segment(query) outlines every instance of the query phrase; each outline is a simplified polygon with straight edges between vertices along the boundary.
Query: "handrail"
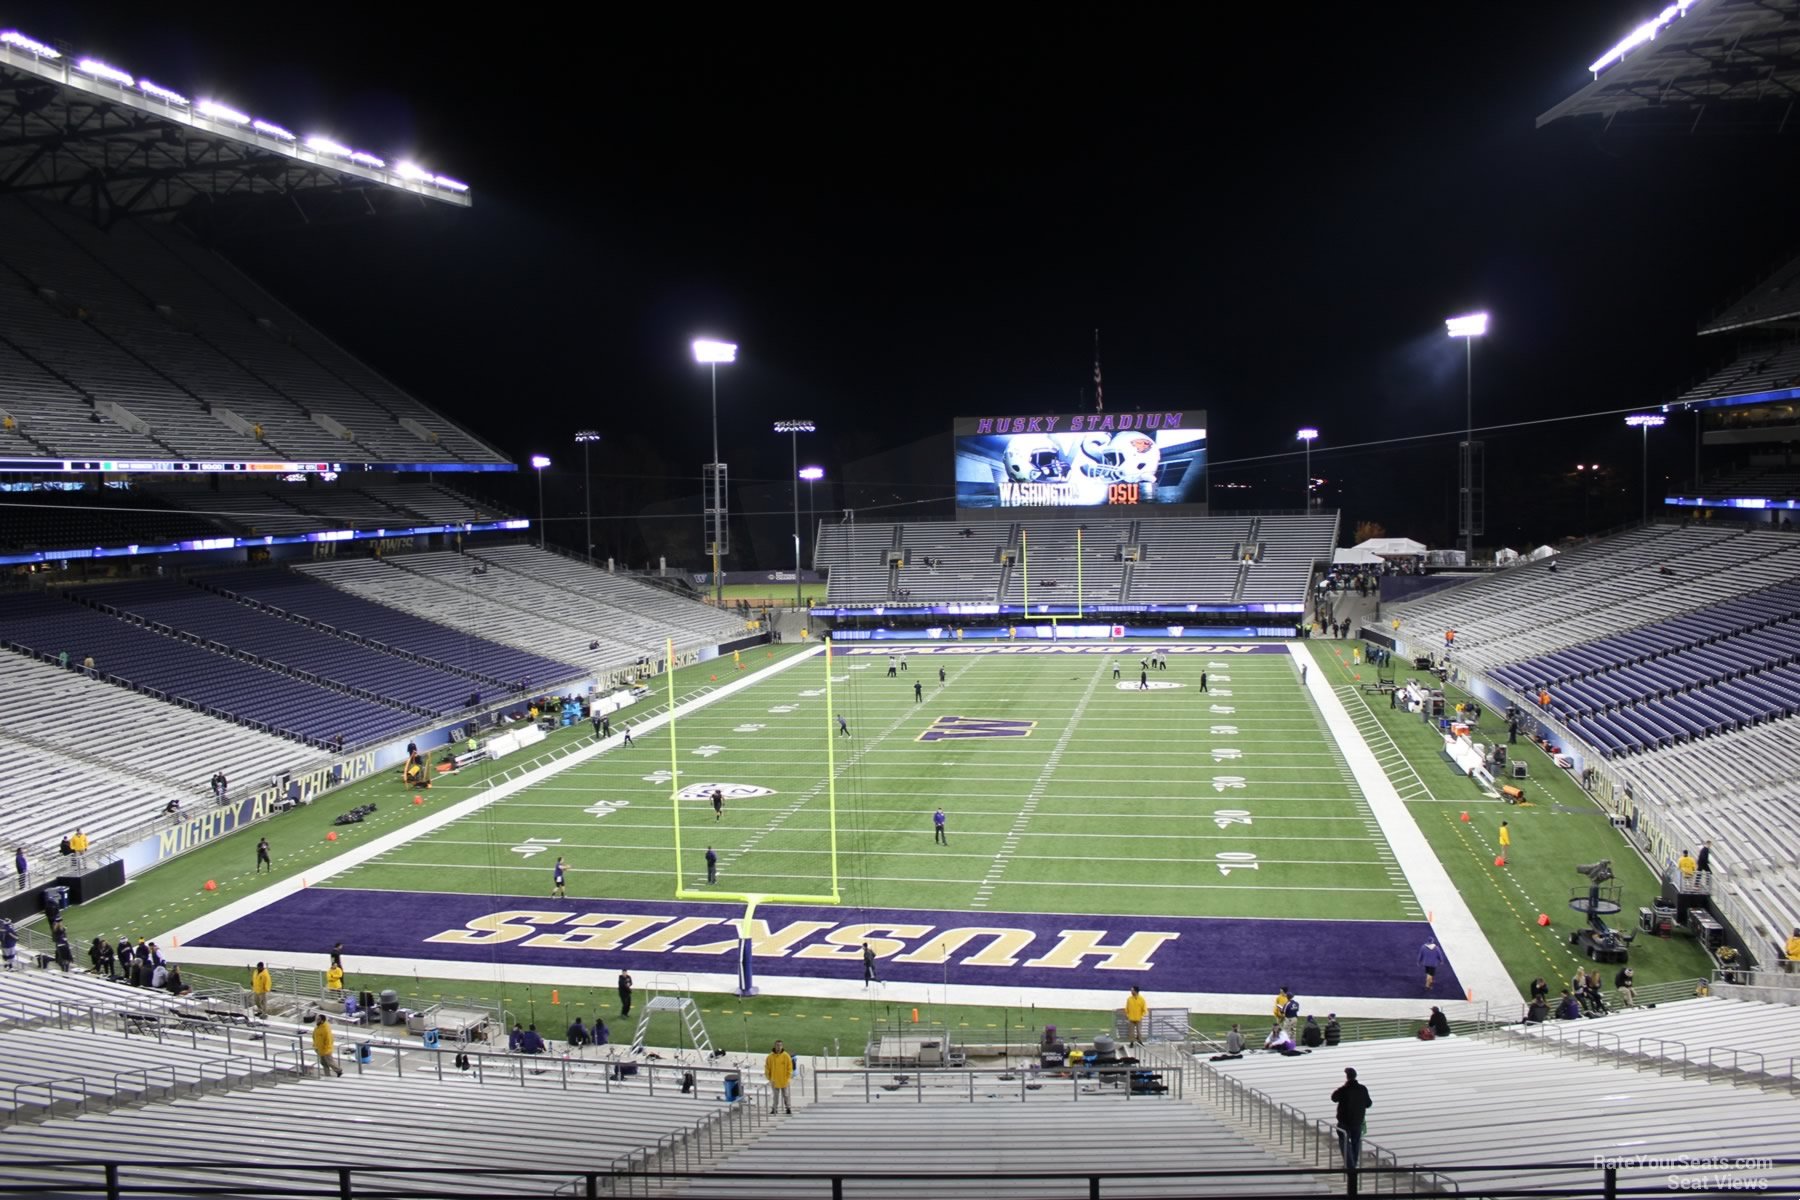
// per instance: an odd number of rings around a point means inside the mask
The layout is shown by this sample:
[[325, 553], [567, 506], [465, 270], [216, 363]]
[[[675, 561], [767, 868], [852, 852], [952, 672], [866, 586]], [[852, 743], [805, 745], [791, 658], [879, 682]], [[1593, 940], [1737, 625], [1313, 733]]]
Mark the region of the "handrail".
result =
[[50, 1079], [20, 1083], [13, 1088], [13, 1102], [11, 1111], [16, 1116], [22, 1106], [20, 1092], [27, 1090], [45, 1089], [46, 1097], [42, 1107], [46, 1114], [54, 1112], [58, 1084], [79, 1084], [76, 1107], [83, 1112], [87, 1110], [88, 1079], [81, 1076], [66, 1076]]
[[[1166, 1098], [1179, 1099], [1185, 1095], [1186, 1066], [1139, 1062], [1127, 1064], [1093, 1064], [1076, 1067], [1038, 1070], [1035, 1065], [1021, 1068], [814, 1068], [812, 1075], [812, 1101], [819, 1102], [821, 1077], [863, 1078], [862, 1096], [865, 1103], [876, 1101], [875, 1089], [888, 1093], [909, 1090], [915, 1102], [924, 1103], [928, 1089], [935, 1099], [956, 1092], [967, 1102], [1001, 1097], [1000, 1089], [977, 1095], [975, 1085], [977, 1078], [992, 1077], [996, 1082], [1017, 1083], [1017, 1099], [1024, 1101], [1030, 1091], [1061, 1090], [1066, 1082], [1074, 1101], [1083, 1098], [1083, 1085], [1088, 1085], [1087, 1096], [1121, 1094], [1127, 1099], [1165, 1099], [1164, 1093], [1133, 1093], [1132, 1076], [1142, 1074], [1159, 1076], [1167, 1086]], [[893, 1085], [876, 1083], [877, 1079], [894, 1081]]]

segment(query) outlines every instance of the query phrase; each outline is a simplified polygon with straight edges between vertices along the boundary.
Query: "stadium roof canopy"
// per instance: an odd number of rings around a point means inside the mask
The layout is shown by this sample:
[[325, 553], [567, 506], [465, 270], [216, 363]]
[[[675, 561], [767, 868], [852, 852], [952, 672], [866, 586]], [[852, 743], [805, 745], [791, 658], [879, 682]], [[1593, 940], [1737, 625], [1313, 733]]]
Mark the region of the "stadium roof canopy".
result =
[[261, 200], [294, 206], [308, 218], [350, 208], [367, 213], [399, 202], [416, 206], [429, 200], [467, 208], [470, 202], [468, 185], [410, 162], [386, 159], [319, 133], [298, 132], [238, 110], [225, 100], [187, 95], [109, 63], [63, 51], [16, 30], [0, 29], [0, 192], [41, 194], [85, 210], [101, 225], [131, 216], [166, 216], [186, 210], [198, 199], [214, 204]]
[[1635, 125], [1692, 131], [1704, 120], [1739, 125], [1800, 126], [1795, 102], [1800, 99], [1800, 0], [1672, 0], [1652, 18], [1629, 31], [1588, 66], [1594, 81], [1538, 118], [1538, 128], [1569, 117], [1602, 120], [1610, 129], [1618, 119]]

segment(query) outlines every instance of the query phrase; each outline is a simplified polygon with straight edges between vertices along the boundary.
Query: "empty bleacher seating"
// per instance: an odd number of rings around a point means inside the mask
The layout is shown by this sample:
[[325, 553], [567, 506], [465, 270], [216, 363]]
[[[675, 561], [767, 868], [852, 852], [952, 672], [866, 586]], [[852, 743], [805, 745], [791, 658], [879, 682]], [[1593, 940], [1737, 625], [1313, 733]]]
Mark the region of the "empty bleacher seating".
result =
[[331, 342], [213, 253], [196, 246], [179, 230], [149, 222], [120, 222], [103, 231], [66, 207], [9, 197], [0, 205], [0, 407], [15, 420], [4, 444], [25, 455], [289, 461], [502, 462], [500, 454], [397, 388]]

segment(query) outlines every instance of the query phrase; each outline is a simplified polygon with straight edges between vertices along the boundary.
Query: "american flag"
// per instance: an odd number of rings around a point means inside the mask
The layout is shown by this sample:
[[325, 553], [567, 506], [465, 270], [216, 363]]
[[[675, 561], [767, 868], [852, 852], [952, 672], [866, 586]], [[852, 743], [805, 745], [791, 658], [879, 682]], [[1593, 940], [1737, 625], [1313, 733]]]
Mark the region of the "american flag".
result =
[[1097, 328], [1094, 332], [1094, 382], [1095, 412], [1104, 413], [1103, 387], [1100, 354], [1100, 333]]

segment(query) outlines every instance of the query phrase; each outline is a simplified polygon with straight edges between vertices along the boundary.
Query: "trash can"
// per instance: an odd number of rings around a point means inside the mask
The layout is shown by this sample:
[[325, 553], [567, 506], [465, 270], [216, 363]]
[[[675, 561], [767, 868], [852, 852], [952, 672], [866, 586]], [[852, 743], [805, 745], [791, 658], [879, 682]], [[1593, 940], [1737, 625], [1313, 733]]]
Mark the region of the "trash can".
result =
[[359, 1063], [366, 1066], [372, 1064], [372, 1044], [368, 1042], [362, 1042], [356, 1044], [356, 1056]]
[[725, 1074], [723, 1079], [724, 1087], [724, 1097], [727, 1102], [737, 1102], [742, 1098], [741, 1077], [735, 1073]]
[[385, 989], [380, 994], [381, 1025], [390, 1026], [399, 1024], [402, 1019], [399, 1012], [399, 1000], [397, 992], [391, 989]]
[[434, 1027], [423, 1030], [422, 1039], [422, 1046], [427, 1049], [438, 1049], [440, 1041], [439, 1030]]

